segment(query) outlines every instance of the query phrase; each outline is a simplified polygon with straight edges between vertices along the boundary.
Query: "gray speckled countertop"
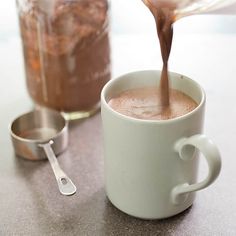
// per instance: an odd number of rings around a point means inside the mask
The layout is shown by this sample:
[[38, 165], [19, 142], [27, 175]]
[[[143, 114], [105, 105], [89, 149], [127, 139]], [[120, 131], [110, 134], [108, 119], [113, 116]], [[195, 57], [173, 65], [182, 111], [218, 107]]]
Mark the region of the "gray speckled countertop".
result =
[[136, 219], [125, 214], [113, 207], [106, 197], [104, 187], [101, 127], [100, 113], [91, 118], [70, 125], [70, 145], [67, 151], [57, 158], [61, 165], [78, 187], [78, 191], [74, 196], [68, 197], [60, 195], [48, 161], [32, 162], [15, 157], [9, 143], [5, 148], [1, 141], [0, 190], [0, 235], [115, 235], [234, 235], [236, 231], [235, 221], [236, 217], [235, 182], [236, 177], [233, 166], [229, 159], [231, 150], [226, 150], [226, 145], [230, 146], [229, 142], [221, 142], [224, 155], [228, 160], [224, 161], [223, 172], [220, 179], [211, 187], [198, 193], [197, 198], [193, 206], [180, 215], [165, 220], [147, 221]]
[[200, 192], [193, 206], [180, 215], [165, 220], [147, 221], [136, 219], [125, 214], [113, 207], [106, 197], [104, 188], [103, 167], [101, 129], [101, 119], [99, 113], [92, 118], [70, 125], [70, 145], [67, 151], [61, 155], [58, 159], [61, 165], [78, 187], [78, 191], [74, 196], [68, 197], [60, 195], [53, 174], [47, 161], [35, 162], [30, 162], [14, 156], [10, 145], [5, 149], [1, 149], [0, 182], [0, 220], [0, 235], [114, 235], [232, 235], [236, 233], [235, 219], [235, 213], [236, 207], [234, 198], [235, 182], [232, 178], [234, 172], [230, 173], [230, 167], [225, 163], [223, 173], [227, 175], [210, 188]]
[[[48, 161], [32, 162], [15, 157], [8, 132], [8, 125], [13, 118], [31, 109], [32, 105], [27, 95], [25, 87], [19, 37], [15, 36], [0, 37], [0, 72], [1, 76], [0, 95], [0, 230], [0, 236], [17, 235], [31, 236], [58, 235], [100, 236], [151, 235], [209, 236], [236, 235], [236, 160], [235, 156], [236, 128], [236, 111], [235, 107], [236, 96], [235, 92], [236, 82], [235, 78], [236, 72], [235, 60], [236, 56], [236, 34], [228, 34], [211, 33], [199, 34], [188, 34], [178, 33], [177, 26], [170, 63], [170, 69], [196, 79], [206, 90], [207, 98], [205, 130], [206, 135], [213, 139], [221, 151], [223, 164], [221, 174], [215, 183], [208, 188], [197, 193], [197, 197], [192, 207], [180, 215], [164, 220], [145, 221], [128, 216], [112, 206], [106, 197], [104, 187], [104, 180], [101, 118], [99, 113], [88, 119], [70, 124], [70, 144], [66, 152], [58, 157], [59, 163], [78, 188], [78, 192], [74, 196], [68, 197], [60, 195]], [[113, 35], [112, 47], [113, 65], [113, 72], [114, 76], [134, 70], [161, 68], [161, 62], [160, 53], [154, 34], [149, 35]], [[206, 164], [202, 162], [200, 168], [200, 178], [204, 177], [207, 172]], [[193, 30], [194, 24], [187, 27]], [[193, 23], [199, 22], [194, 17]], [[183, 24], [188, 25], [186, 19]]]

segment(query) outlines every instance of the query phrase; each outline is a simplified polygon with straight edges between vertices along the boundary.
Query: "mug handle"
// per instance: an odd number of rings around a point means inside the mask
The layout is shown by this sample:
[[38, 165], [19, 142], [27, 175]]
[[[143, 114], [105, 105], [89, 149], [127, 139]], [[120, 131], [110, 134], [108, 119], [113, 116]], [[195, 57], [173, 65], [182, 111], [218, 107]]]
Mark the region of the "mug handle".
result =
[[208, 175], [205, 180], [201, 182], [189, 185], [188, 183], [181, 184], [174, 187], [171, 193], [172, 202], [175, 204], [179, 204], [185, 201], [188, 197], [188, 193], [200, 190], [208, 186], [213, 183], [218, 176], [220, 172], [221, 168], [221, 158], [218, 149], [214, 143], [208, 138], [205, 135], [199, 134], [186, 138], [182, 138], [176, 142], [174, 147], [175, 151], [179, 153], [179, 157], [184, 161], [188, 161], [194, 157], [195, 148], [199, 149], [199, 150], [203, 155], [206, 159], [209, 169]]

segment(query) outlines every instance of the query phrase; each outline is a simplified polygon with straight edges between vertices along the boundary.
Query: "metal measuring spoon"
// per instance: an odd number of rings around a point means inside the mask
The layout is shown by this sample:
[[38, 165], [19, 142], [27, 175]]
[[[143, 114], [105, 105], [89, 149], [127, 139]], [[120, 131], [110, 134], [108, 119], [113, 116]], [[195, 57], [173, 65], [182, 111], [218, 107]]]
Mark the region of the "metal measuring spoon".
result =
[[15, 151], [16, 155], [23, 157], [29, 160], [42, 160], [48, 158], [57, 181], [58, 186], [61, 194], [66, 195], [73, 195], [76, 191], [76, 187], [71, 180], [60, 167], [55, 155], [62, 153], [68, 146], [68, 123], [60, 113], [51, 110], [45, 109], [40, 109], [25, 114], [15, 119], [12, 123], [10, 129], [12, 141]]

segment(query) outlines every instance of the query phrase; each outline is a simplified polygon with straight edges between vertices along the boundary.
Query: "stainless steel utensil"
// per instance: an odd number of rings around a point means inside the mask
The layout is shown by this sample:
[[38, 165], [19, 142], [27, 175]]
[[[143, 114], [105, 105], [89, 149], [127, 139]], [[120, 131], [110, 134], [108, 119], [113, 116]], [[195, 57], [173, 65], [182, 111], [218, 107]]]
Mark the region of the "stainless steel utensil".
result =
[[51, 110], [45, 109], [40, 109], [25, 114], [15, 119], [12, 123], [10, 129], [12, 141], [15, 151], [16, 155], [23, 157], [29, 160], [42, 160], [48, 158], [57, 181], [60, 192], [64, 195], [73, 195], [76, 191], [76, 187], [68, 176], [64, 172], [60, 167], [58, 162], [55, 156], [63, 152], [67, 148], [68, 144], [68, 123], [63, 117], [60, 113]]

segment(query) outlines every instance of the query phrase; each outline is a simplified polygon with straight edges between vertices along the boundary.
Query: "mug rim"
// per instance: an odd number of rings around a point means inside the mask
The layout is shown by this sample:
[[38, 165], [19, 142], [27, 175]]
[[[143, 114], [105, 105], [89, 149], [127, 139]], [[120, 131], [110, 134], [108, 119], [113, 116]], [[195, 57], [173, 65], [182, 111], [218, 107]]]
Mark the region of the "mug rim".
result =
[[[144, 73], [142, 72], [149, 73], [157, 72], [161, 73], [161, 71], [159, 70], [140, 70], [138, 71], [132, 71], [121, 75], [117, 77], [112, 79], [106, 83], [101, 92], [101, 105], [111, 112], [117, 117], [123, 120], [130, 121], [138, 123], [157, 124], [168, 124], [184, 120], [198, 112], [205, 103], [206, 99], [206, 95], [204, 90], [201, 85], [194, 80], [182, 74], [170, 71], [168, 73], [173, 75], [182, 76], [193, 83], [200, 91], [201, 93], [201, 100], [197, 107], [193, 110], [181, 116], [169, 119], [163, 120], [156, 120], [142, 119], [136, 118], [122, 114], [110, 107], [108, 103], [105, 98], [107, 91], [112, 85], [114, 83], [119, 80], [120, 80], [124, 77], [125, 77], [139, 73]], [[189, 94], [188, 96], [192, 98]]]

